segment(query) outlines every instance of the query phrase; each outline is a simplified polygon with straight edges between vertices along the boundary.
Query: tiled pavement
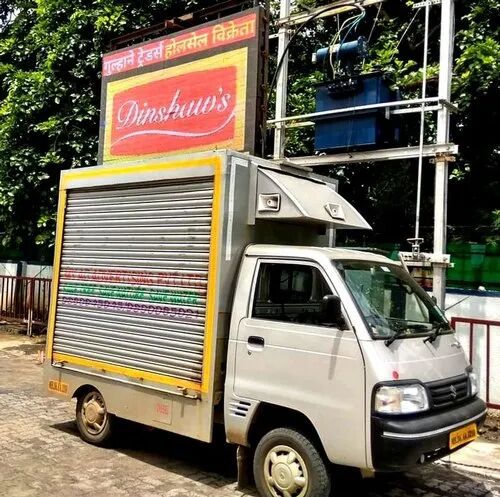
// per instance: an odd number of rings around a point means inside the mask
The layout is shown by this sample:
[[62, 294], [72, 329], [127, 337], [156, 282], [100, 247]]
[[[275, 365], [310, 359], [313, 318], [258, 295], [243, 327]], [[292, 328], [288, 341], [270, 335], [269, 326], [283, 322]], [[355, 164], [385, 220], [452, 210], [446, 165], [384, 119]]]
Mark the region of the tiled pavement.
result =
[[[214, 447], [131, 424], [122, 427], [117, 445], [111, 449], [98, 448], [87, 444], [79, 439], [73, 419], [74, 404], [43, 396], [41, 385], [42, 369], [33, 354], [22, 355], [22, 349], [0, 351], [0, 497], [72, 497], [87, 496], [112, 497], [116, 496], [143, 497], [220, 497], [255, 495], [252, 491], [242, 492], [236, 489], [235, 476], [234, 449], [222, 446]], [[500, 496], [500, 480], [466, 473], [463, 467], [451, 467], [441, 464], [435, 464], [409, 474], [367, 480], [346, 476], [335, 480], [335, 496], [386, 497], [441, 497]]]

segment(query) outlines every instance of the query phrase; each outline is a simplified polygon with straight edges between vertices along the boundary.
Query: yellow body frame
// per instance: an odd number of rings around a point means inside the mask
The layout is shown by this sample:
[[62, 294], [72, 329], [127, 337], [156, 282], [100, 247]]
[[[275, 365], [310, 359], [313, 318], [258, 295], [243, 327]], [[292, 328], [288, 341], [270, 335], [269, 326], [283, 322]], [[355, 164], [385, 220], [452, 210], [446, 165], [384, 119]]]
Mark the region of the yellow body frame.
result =
[[[119, 374], [138, 379], [186, 388], [205, 393], [209, 391], [210, 386], [214, 331], [216, 316], [216, 303], [217, 267], [221, 190], [222, 172], [221, 157], [213, 156], [204, 159], [200, 158], [192, 160], [130, 166], [108, 167], [66, 171], [61, 179], [58, 207], [53, 280], [49, 316], [47, 340], [47, 360], [87, 367], [104, 372]], [[214, 173], [214, 187], [210, 245], [204, 347], [201, 384], [197, 382], [186, 380], [164, 375], [82, 358], [65, 354], [53, 353], [53, 344], [56, 318], [60, 268], [62, 251], [67, 192], [73, 180], [114, 177], [118, 179], [126, 179], [127, 175], [183, 168], [205, 167], [212, 166]]]

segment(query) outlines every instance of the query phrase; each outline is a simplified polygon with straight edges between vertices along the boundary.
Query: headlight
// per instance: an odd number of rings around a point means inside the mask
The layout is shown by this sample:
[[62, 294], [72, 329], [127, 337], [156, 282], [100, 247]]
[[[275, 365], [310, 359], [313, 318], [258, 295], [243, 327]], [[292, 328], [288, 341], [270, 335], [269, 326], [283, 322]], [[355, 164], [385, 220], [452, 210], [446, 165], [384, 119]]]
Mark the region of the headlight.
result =
[[470, 386], [470, 390], [471, 396], [473, 396], [477, 395], [479, 388], [478, 382], [478, 378], [476, 373], [470, 372], [472, 373], [469, 373]]
[[380, 413], [397, 414], [413, 413], [428, 410], [429, 404], [425, 388], [419, 384], [412, 384], [410, 385], [382, 386], [377, 389], [375, 396], [375, 410]]

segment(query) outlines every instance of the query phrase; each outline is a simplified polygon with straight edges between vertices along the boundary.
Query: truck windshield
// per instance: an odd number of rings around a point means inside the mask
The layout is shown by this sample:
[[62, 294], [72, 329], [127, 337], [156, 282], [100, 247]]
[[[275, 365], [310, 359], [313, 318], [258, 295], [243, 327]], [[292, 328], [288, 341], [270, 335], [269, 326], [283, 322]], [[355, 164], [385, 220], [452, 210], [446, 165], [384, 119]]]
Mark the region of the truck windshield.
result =
[[452, 332], [445, 317], [439, 308], [419, 285], [415, 282], [403, 268], [395, 265], [366, 261], [336, 260], [332, 262], [344, 280], [369, 326], [369, 330], [373, 338], [387, 338], [393, 336], [400, 338], [407, 338], [438, 333]]

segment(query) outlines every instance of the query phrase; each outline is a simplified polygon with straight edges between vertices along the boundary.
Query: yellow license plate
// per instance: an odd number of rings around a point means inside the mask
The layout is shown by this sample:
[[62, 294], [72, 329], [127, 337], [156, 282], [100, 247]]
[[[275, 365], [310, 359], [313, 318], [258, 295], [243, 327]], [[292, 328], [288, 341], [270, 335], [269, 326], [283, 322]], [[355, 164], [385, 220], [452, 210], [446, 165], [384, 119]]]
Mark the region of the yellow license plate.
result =
[[63, 394], [67, 394], [68, 392], [68, 384], [61, 382], [57, 380], [49, 380], [48, 387], [49, 390], [53, 392]]
[[454, 431], [450, 433], [449, 438], [449, 446], [450, 450], [460, 446], [473, 440], [477, 438], [477, 427], [475, 423], [473, 423], [462, 428]]

